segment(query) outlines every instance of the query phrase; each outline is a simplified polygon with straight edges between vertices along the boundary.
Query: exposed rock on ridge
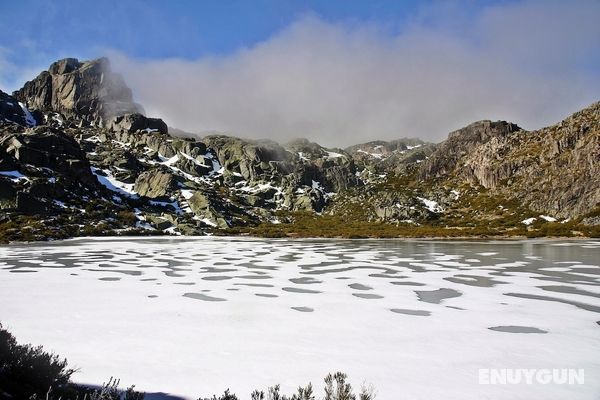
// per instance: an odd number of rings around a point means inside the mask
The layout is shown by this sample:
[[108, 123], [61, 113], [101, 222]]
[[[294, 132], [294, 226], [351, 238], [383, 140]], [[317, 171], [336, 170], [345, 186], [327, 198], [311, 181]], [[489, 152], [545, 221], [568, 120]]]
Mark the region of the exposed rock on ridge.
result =
[[[28, 215], [54, 230], [45, 237], [125, 233], [161, 233], [194, 235], [220, 229], [286, 225], [308, 215], [330, 222], [332, 217], [345, 224], [369, 223], [392, 226], [480, 229], [494, 223], [504, 232], [527, 232], [557, 218], [556, 226], [570, 218], [586, 224], [598, 224], [600, 201], [600, 103], [596, 103], [553, 126], [529, 133], [509, 122], [480, 121], [451, 133], [447, 140], [437, 145], [414, 139], [368, 142], [343, 149], [327, 148], [302, 138], [283, 145], [269, 140], [248, 140], [222, 135], [210, 135], [203, 138], [171, 136], [163, 120], [143, 116], [121, 78], [111, 73], [104, 59], [87, 62], [67, 59], [57, 62], [15, 94], [19, 100], [0, 91], [0, 226], [7, 220], [16, 237], [22, 228], [13, 221]], [[525, 225], [531, 218], [533, 226]]]
[[17, 100], [24, 103], [28, 108], [46, 112], [51, 111], [59, 113], [70, 119], [77, 119], [99, 124], [106, 123], [111, 117], [131, 113], [143, 113], [142, 107], [133, 102], [132, 92], [125, 84], [121, 76], [111, 71], [110, 64], [106, 57], [91, 61], [81, 62], [73, 58], [68, 58], [53, 63], [48, 70], [43, 72], [34, 79], [25, 83], [24, 87], [12, 94]]

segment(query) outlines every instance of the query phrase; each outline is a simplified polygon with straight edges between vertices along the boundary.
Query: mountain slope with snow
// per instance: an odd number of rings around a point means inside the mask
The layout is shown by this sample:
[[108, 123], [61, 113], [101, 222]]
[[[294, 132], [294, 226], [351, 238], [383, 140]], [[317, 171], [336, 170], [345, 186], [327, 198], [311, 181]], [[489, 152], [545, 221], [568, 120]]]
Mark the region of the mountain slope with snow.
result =
[[[200, 138], [172, 136], [162, 120], [145, 116], [141, 107], [132, 101], [131, 91], [118, 75], [111, 73], [108, 59], [80, 62], [74, 59], [59, 60], [11, 96], [0, 91], [0, 222], [4, 229], [3, 240], [48, 238], [100, 234], [172, 234], [195, 235], [219, 232], [284, 235], [368, 235], [399, 236], [403, 235], [558, 234], [593, 234], [598, 230], [600, 197], [600, 103], [596, 103], [553, 126], [528, 133], [512, 123], [481, 121], [450, 134], [446, 141], [436, 145], [415, 139], [370, 142], [336, 150], [302, 139], [283, 144], [267, 140], [250, 140], [215, 134]], [[320, 230], [325, 224], [332, 228], [325, 234]]]

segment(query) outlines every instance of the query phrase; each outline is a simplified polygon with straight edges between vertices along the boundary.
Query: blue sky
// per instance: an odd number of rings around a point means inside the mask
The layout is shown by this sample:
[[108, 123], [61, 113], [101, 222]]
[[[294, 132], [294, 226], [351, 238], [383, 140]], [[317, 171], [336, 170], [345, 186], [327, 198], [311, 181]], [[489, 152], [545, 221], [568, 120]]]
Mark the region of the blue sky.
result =
[[505, 119], [531, 130], [554, 123], [600, 98], [600, 0], [418, 1], [346, 0], [322, 1], [257, 1], [127, 0], [116, 1], [34, 0], [0, 1], [0, 90], [12, 91], [48, 67], [52, 61], [65, 57], [88, 59], [108, 55], [149, 115], [164, 118], [168, 124], [193, 132], [216, 130], [249, 137], [267, 137], [282, 141], [295, 137], [307, 137], [326, 144], [349, 144], [365, 140], [415, 136], [434, 141], [442, 140], [448, 132], [480, 119]]
[[[392, 36], [417, 18], [422, 22], [436, 24], [435, 20], [428, 21], [421, 12], [435, 2], [408, 0], [401, 1], [363, 0], [308, 1], [272, 0], [241, 1], [147, 0], [112, 0], [98, 1], [56, 0], [20, 0], [16, 1], [2, 1], [0, 7], [0, 56], [4, 61], [27, 71], [45, 66], [54, 60], [63, 57], [94, 58], [104, 54], [107, 49], [119, 51], [133, 57], [152, 59], [172, 58], [195, 59], [226, 54], [262, 42], [302, 17], [315, 16], [332, 23], [375, 24]], [[454, 4], [467, 16], [497, 2], [491, 1], [467, 1]], [[4, 70], [1, 83], [17, 86], [23, 78], [20, 72]]]

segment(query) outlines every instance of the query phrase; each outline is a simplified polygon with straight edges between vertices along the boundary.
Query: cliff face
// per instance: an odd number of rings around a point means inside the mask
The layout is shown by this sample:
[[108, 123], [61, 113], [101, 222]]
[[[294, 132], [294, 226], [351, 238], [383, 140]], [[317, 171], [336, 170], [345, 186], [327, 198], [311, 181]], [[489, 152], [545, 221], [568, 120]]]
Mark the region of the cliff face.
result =
[[114, 116], [130, 113], [143, 113], [142, 107], [133, 102], [132, 92], [125, 84], [121, 76], [112, 72], [108, 59], [102, 58], [91, 61], [81, 62], [73, 58], [67, 58], [53, 63], [48, 70], [41, 73], [34, 79], [26, 83], [23, 88], [13, 93], [14, 97], [29, 108], [47, 112], [50, 111], [59, 113], [68, 118], [76, 118], [89, 122], [101, 124], [106, 122]]
[[[470, 229], [492, 227], [499, 233], [542, 229], [548, 221], [569, 219], [591, 225], [600, 223], [600, 103], [596, 103], [553, 126], [529, 132], [510, 122], [479, 121], [449, 134], [448, 139], [438, 145], [415, 139], [367, 142], [343, 149], [327, 148], [302, 138], [283, 145], [267, 140], [247, 140], [218, 134], [201, 138], [173, 137], [162, 119], [144, 117], [139, 106], [132, 101], [132, 93], [119, 76], [111, 72], [107, 59], [82, 62], [72, 58], [56, 62], [12, 96], [0, 91], [0, 226], [13, 238], [23, 238], [20, 218], [37, 221], [44, 238], [91, 234], [138, 233], [200, 234], [217, 229], [295, 223], [300, 214], [336, 218], [344, 224], [387, 222], [394, 226]], [[537, 220], [533, 227], [523, 221]]]
[[486, 120], [473, 123], [466, 127], [450, 133], [447, 140], [438, 145], [433, 153], [423, 165], [420, 170], [420, 178], [425, 179], [448, 176], [456, 170], [460, 169], [465, 159], [478, 150], [480, 146], [491, 141], [496, 141], [501, 140], [512, 133], [522, 130], [517, 125], [503, 121], [494, 122]]
[[514, 124], [482, 122], [474, 124], [451, 134], [446, 142], [442, 143], [421, 169], [421, 177], [454, 178], [485, 187], [509, 197], [516, 198], [536, 210], [562, 218], [573, 218], [590, 211], [600, 204], [600, 103], [596, 103], [555, 125], [532, 132], [517, 129]]

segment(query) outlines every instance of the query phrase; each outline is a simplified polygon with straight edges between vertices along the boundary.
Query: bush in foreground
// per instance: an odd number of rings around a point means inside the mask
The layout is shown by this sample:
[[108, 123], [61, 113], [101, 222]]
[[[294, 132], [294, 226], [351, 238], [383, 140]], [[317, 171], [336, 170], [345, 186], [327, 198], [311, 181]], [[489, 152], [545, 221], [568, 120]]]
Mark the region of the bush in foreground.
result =
[[[14, 336], [0, 325], [0, 399], [33, 400], [144, 400], [145, 394], [134, 390], [133, 386], [124, 391], [119, 388], [119, 380], [112, 378], [98, 389], [80, 386], [72, 383], [70, 379], [75, 370], [68, 368], [67, 359], [62, 359], [57, 355], [44, 351], [42, 346], [22, 345], [18, 344]], [[354, 393], [352, 386], [347, 381], [347, 375], [340, 372], [328, 375], [325, 379], [325, 396], [318, 399], [327, 400], [373, 400], [375, 396], [372, 387], [362, 387], [357, 397]], [[290, 396], [283, 395], [280, 391], [280, 385], [271, 386], [265, 391], [254, 390], [250, 396], [250, 400], [317, 400], [311, 383], [304, 387], [300, 386], [295, 393]], [[203, 399], [206, 400], [239, 400], [236, 395], [226, 390], [222, 396]]]
[[[375, 399], [374, 390], [372, 386], [367, 387], [363, 386], [357, 397], [354, 393], [351, 384], [347, 382], [347, 375], [341, 372], [327, 375], [325, 379], [325, 396], [321, 398], [324, 400], [371, 400]], [[297, 392], [289, 397], [280, 393], [280, 385], [276, 385], [268, 388], [266, 392], [257, 390], [253, 391], [250, 398], [252, 400], [317, 400], [311, 382], [305, 387], [298, 387]], [[220, 397], [214, 396], [211, 398], [201, 398], [197, 400], [239, 400], [237, 396], [227, 390]]]
[[57, 355], [44, 351], [42, 346], [22, 345], [17, 343], [15, 337], [0, 325], [0, 399], [12, 399], [19, 400], [23, 399], [68, 400], [142, 400], [145, 395], [130, 388], [125, 391], [118, 389], [119, 380], [111, 380], [98, 389], [87, 388], [72, 383], [70, 379], [75, 370], [68, 368], [67, 359], [62, 359]]

